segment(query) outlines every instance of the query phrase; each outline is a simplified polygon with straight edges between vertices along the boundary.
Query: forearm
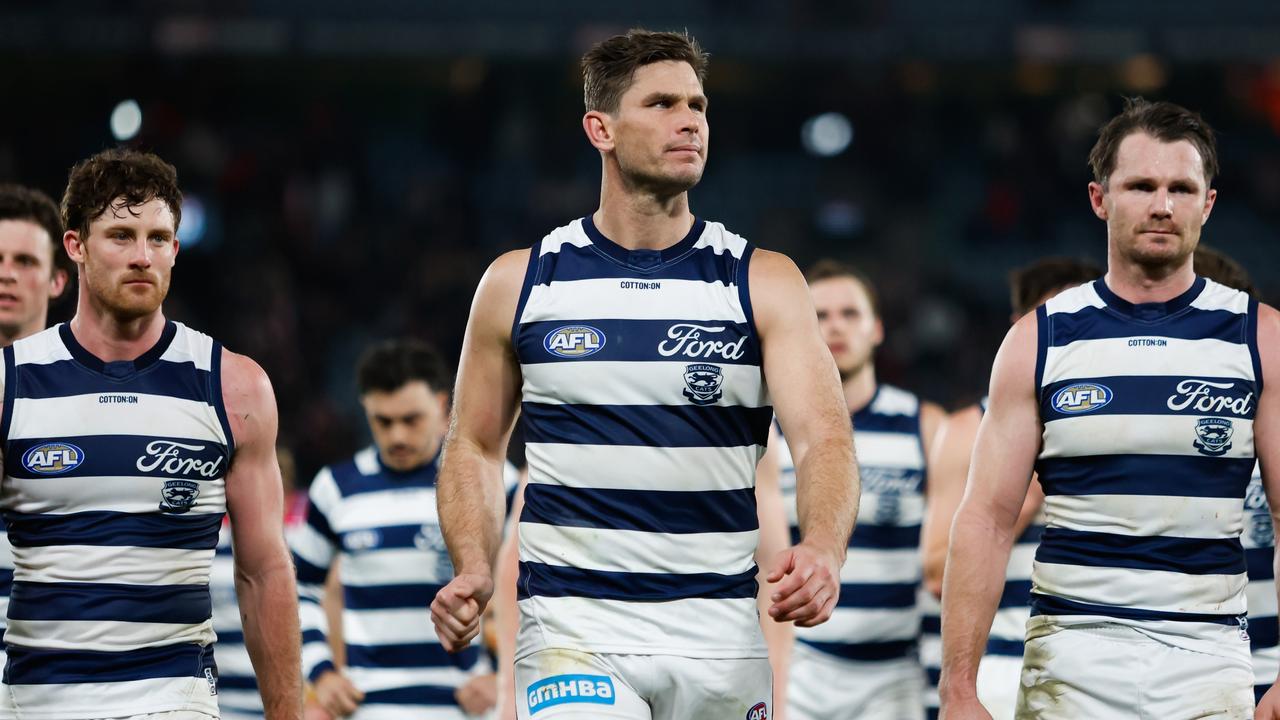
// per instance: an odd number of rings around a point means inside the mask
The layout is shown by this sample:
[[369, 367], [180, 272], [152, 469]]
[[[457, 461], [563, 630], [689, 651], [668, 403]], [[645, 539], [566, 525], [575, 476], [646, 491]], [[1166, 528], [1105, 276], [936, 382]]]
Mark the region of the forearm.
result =
[[496, 453], [486, 453], [472, 443], [451, 435], [446, 444], [441, 472], [437, 484], [437, 501], [441, 527], [456, 573], [491, 575], [500, 545], [505, 502], [501, 478], [503, 457]]
[[302, 688], [299, 656], [301, 643], [298, 623], [289, 621], [299, 616], [293, 569], [285, 554], [281, 554], [280, 561], [251, 573], [237, 570], [236, 584], [246, 644], [259, 686], [267, 720], [299, 720], [302, 716]]
[[797, 464], [797, 509], [802, 541], [834, 553], [838, 560], [837, 565], [843, 564], [848, 541], [858, 513], [860, 486], [852, 440], [850, 436], [829, 439], [813, 443]]

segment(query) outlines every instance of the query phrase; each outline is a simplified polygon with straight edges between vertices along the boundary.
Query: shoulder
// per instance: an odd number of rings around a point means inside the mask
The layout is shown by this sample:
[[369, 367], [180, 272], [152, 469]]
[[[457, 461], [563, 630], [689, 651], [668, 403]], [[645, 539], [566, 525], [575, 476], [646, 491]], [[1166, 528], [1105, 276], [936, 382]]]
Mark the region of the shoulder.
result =
[[1280, 382], [1280, 311], [1269, 305], [1262, 303], [1258, 303], [1257, 316], [1257, 346], [1259, 358], [1264, 374], [1264, 387], [1277, 387], [1276, 383]]
[[795, 283], [804, 284], [803, 276], [795, 262], [787, 255], [773, 251], [755, 248], [752, 254], [750, 264], [750, 278], [753, 284], [760, 282], [769, 283], [777, 283], [794, 285]]
[[222, 395], [228, 418], [238, 444], [259, 431], [269, 429], [274, 432], [277, 415], [274, 393], [269, 378], [264, 370], [251, 358], [223, 348], [221, 362]]

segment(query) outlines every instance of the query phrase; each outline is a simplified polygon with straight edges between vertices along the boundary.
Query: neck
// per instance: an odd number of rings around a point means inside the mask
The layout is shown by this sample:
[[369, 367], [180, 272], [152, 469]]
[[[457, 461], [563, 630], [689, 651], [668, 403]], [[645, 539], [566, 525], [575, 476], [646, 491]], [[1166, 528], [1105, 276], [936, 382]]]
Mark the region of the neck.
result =
[[693, 224], [694, 219], [689, 207], [687, 191], [672, 195], [663, 195], [625, 181], [615, 163], [605, 159], [602, 177], [600, 207], [593, 215], [593, 221], [602, 234], [618, 245], [631, 250], [640, 249], [661, 250], [675, 245], [686, 236]]
[[155, 345], [161, 337], [165, 324], [165, 319], [160, 309], [142, 316], [122, 318], [98, 302], [82, 286], [76, 314], [68, 324], [78, 343], [103, 362], [134, 360]]
[[7, 347], [20, 339], [37, 333], [45, 328], [46, 317], [43, 312], [39, 317], [21, 325], [11, 326], [0, 326], [0, 347]]
[[847, 405], [851, 413], [859, 411], [865, 407], [871, 400], [877, 387], [874, 365], [868, 362], [860, 369], [842, 379], [842, 386]]
[[1195, 281], [1193, 258], [1190, 254], [1180, 264], [1160, 265], [1156, 266], [1139, 264], [1129, 259], [1119, 257], [1113, 250], [1109, 254], [1108, 271], [1104, 279], [1108, 288], [1122, 299], [1135, 304], [1167, 302], [1187, 291]]

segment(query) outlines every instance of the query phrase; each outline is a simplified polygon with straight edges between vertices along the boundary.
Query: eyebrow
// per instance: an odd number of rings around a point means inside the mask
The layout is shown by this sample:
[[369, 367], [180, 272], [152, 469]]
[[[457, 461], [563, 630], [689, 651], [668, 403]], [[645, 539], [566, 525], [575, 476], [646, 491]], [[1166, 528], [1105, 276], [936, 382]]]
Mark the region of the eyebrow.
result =
[[[642, 100], [642, 104], [647, 105], [655, 102], [664, 101], [673, 103], [686, 97], [686, 96], [674, 93], [662, 92], [654, 92], [647, 96]], [[705, 107], [710, 103], [704, 94], [687, 96], [689, 104], [698, 103]]]
[[[104, 234], [119, 231], [126, 232], [130, 234], [136, 234], [135, 230], [132, 226], [124, 225], [110, 225], [103, 230]], [[152, 229], [147, 231], [147, 235], [160, 234], [169, 237], [173, 237], [175, 233], [167, 229]]]

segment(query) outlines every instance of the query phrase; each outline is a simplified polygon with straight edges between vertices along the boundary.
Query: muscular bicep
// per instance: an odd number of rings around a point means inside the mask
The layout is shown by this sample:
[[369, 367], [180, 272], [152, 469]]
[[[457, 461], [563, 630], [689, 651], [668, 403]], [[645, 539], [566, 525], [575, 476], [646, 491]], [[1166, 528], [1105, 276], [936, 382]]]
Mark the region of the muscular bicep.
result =
[[224, 350], [222, 378], [224, 401], [235, 441], [235, 452], [225, 480], [227, 508], [230, 517], [237, 571], [251, 573], [287, 558], [283, 542], [283, 489], [276, 451], [278, 417], [273, 391], [264, 371], [248, 358]]
[[1280, 313], [1269, 306], [1260, 304], [1258, 334], [1259, 355], [1262, 367], [1262, 387], [1254, 420], [1254, 433], [1255, 451], [1261, 467], [1263, 484], [1273, 517], [1280, 520]]

